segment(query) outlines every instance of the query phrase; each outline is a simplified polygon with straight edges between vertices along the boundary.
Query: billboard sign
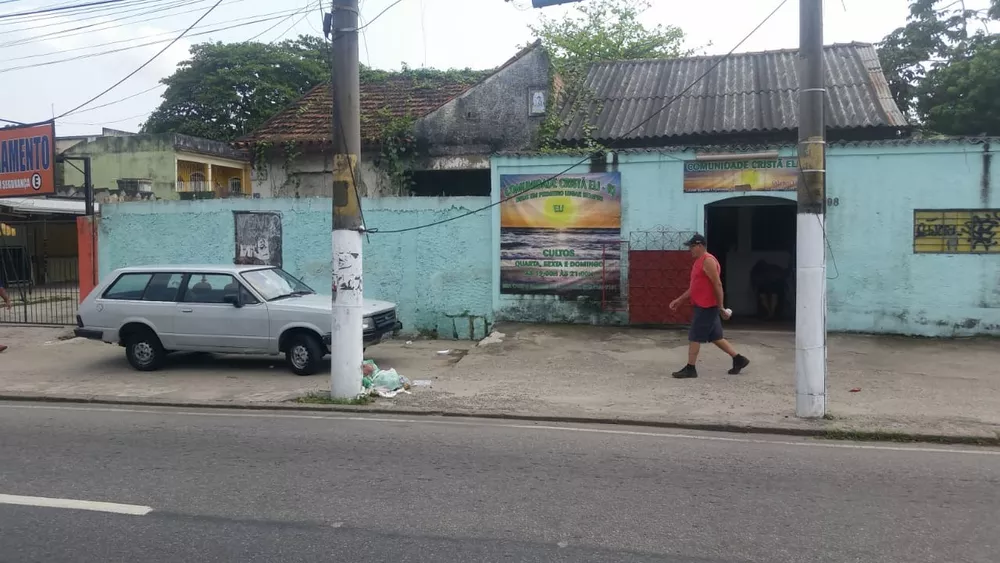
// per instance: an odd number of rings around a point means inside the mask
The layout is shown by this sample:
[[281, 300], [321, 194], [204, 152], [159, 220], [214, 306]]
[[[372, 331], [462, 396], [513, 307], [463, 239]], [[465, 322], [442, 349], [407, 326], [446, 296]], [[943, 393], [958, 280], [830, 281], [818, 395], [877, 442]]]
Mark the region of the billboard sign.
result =
[[55, 144], [54, 123], [50, 122], [44, 124], [28, 126], [22, 126], [0, 129], [0, 198], [55, 194]]

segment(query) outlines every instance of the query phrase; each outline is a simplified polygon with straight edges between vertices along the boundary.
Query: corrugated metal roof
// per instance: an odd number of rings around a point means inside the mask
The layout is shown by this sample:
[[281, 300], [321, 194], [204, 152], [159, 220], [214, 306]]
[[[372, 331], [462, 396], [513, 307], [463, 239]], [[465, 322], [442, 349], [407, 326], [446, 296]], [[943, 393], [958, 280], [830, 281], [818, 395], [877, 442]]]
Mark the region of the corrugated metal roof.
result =
[[[797, 49], [765, 52], [691, 58], [594, 63], [584, 81], [588, 93], [566, 101], [561, 113], [564, 125], [557, 136], [559, 140], [569, 142], [585, 140], [589, 136], [599, 141], [656, 139], [671, 137], [785, 131], [797, 128], [798, 100]], [[869, 43], [826, 46], [824, 53], [828, 91], [826, 112], [827, 126], [831, 129], [850, 129], [876, 127], [898, 128], [907, 127], [905, 118], [893, 100], [874, 48]]]

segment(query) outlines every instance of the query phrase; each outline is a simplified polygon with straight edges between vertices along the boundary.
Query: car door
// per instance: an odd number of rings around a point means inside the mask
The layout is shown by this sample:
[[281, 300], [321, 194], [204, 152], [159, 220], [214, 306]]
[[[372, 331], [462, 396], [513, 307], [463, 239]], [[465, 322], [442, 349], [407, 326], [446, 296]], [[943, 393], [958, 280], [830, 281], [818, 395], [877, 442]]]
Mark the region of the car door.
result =
[[[100, 295], [95, 299], [93, 309], [86, 324], [105, 330], [110, 329], [117, 330], [129, 323], [139, 323], [147, 325], [157, 334], [165, 348], [171, 349], [174, 313], [176, 298], [183, 276], [179, 274], [148, 272], [127, 272], [122, 274]], [[170, 285], [173, 284], [172, 295]]]
[[[219, 352], [257, 352], [266, 351], [269, 334], [269, 322], [266, 304], [259, 302], [250, 292], [245, 292], [239, 282], [231, 274], [209, 273], [191, 273], [177, 306], [174, 322], [175, 338], [178, 350], [214, 351]], [[241, 296], [253, 298], [251, 302], [245, 303], [238, 307], [226, 302], [226, 296]]]

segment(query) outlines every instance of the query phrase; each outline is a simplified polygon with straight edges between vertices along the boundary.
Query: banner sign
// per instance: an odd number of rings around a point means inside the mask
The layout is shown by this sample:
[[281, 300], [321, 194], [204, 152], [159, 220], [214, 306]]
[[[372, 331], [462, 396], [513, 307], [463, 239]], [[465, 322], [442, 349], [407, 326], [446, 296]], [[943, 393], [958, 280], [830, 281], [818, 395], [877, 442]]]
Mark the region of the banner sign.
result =
[[34, 126], [19, 126], [0, 129], [0, 198], [55, 194], [55, 136], [53, 122]]
[[562, 175], [554, 179], [549, 175], [500, 175], [500, 196], [504, 201], [500, 206], [501, 294], [558, 295], [564, 297], [619, 298], [621, 288], [621, 176], [619, 172]]
[[798, 163], [796, 157], [772, 159], [701, 161], [694, 160], [685, 162], [683, 184], [683, 190], [688, 193], [709, 192], [772, 191], [793, 191], [797, 189], [798, 175]]

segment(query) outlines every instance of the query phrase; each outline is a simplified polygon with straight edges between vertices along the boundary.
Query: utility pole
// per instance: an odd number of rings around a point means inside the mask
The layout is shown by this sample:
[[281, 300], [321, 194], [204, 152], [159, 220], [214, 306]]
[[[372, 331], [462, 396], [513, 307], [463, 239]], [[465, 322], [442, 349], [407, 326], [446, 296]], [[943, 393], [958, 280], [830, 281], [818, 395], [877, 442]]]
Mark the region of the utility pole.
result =
[[800, 41], [798, 74], [800, 83], [798, 160], [800, 171], [797, 189], [796, 330], [795, 334], [796, 416], [804, 418], [820, 418], [826, 415], [826, 328], [825, 183], [826, 144], [824, 115], [826, 98], [823, 40], [823, 0], [800, 0]]
[[331, 83], [333, 104], [332, 135], [333, 158], [332, 277], [331, 396], [337, 398], [353, 398], [362, 391], [363, 336], [363, 296], [362, 241], [364, 229], [357, 185], [359, 157], [361, 152], [360, 125], [359, 48], [358, 44], [359, 0], [332, 0], [332, 79]]

